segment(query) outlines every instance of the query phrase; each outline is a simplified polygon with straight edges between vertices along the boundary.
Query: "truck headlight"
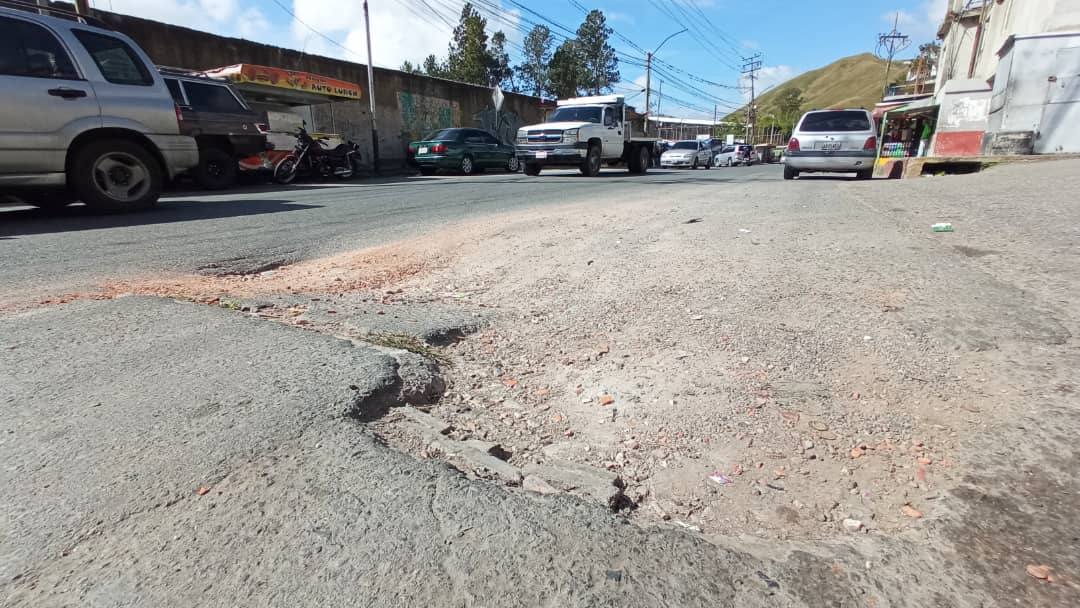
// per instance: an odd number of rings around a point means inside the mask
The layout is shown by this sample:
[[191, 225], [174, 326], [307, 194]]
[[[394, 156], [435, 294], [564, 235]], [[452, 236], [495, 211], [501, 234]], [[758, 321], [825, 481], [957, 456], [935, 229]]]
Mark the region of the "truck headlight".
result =
[[528, 135], [528, 131], [525, 129], [521, 129], [517, 131], [516, 139], [520, 143], [527, 143]]
[[579, 138], [579, 129], [569, 129], [563, 131], [563, 140], [567, 142], [577, 142]]

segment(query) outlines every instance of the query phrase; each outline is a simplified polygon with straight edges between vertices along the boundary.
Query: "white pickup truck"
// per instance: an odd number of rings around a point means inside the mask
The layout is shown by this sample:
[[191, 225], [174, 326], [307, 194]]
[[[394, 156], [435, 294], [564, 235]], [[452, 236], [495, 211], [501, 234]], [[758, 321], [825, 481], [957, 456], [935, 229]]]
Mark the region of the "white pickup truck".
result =
[[632, 137], [631, 126], [627, 119], [624, 97], [619, 95], [559, 99], [556, 109], [546, 123], [522, 127], [517, 132], [515, 148], [518, 160], [523, 165], [525, 174], [535, 176], [546, 166], [577, 167], [584, 176], [597, 176], [603, 163], [611, 165], [624, 163], [631, 173], [642, 174], [646, 172], [651, 162], [656, 142], [654, 138]]

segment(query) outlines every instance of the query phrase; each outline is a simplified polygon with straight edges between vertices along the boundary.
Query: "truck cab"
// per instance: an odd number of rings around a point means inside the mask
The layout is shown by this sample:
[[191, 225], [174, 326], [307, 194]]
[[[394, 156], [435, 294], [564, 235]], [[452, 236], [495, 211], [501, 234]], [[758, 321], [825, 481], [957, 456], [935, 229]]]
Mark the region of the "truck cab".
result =
[[577, 167], [585, 176], [594, 176], [598, 174], [603, 163], [614, 164], [625, 163], [632, 173], [645, 173], [651, 161], [655, 139], [632, 137], [630, 124], [626, 119], [626, 105], [622, 95], [560, 99], [548, 122], [523, 127], [518, 131], [515, 144], [516, 154], [527, 175], [539, 175], [544, 166]]

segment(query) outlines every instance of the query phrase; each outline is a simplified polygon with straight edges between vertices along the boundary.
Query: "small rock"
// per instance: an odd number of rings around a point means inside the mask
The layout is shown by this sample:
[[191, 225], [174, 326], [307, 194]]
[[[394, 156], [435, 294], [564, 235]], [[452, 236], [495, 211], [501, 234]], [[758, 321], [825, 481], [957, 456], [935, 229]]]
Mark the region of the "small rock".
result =
[[809, 424], [814, 430], [819, 431], [825, 431], [829, 430], [829, 426], [823, 422], [819, 421], [811, 421]]
[[932, 464], [933, 460], [931, 458], [925, 457], [919, 457], [917, 460], [918, 463], [922, 465], [928, 465]]
[[751, 358], [743, 356], [741, 360], [743, 364], [745, 364], [749, 363], [750, 359]]
[[906, 516], [910, 518], [917, 519], [922, 517], [923, 515], [921, 512], [909, 505], [905, 505], [901, 507], [901, 512]]
[[605, 406], [613, 404], [616, 401], [613, 397], [606, 395], [600, 397], [599, 402], [600, 406]]
[[652, 450], [651, 455], [655, 458], [659, 460], [663, 460], [667, 459], [669, 455], [668, 451], [662, 448], [659, 448]]
[[559, 491], [543, 479], [535, 476], [526, 476], [522, 483], [522, 487], [527, 491], [533, 492], [544, 495], [558, 494]]
[[857, 533], [863, 529], [863, 523], [858, 520], [848, 518], [843, 520], [842, 525], [845, 530], [851, 533]]
[[803, 444], [803, 448], [807, 450], [813, 449], [815, 447], [813, 441], [809, 440], [805, 440]]
[[853, 448], [850, 452], [851, 458], [856, 459], [862, 457], [865, 453], [864, 449], [858, 448]]
[[1049, 566], [1045, 565], [1030, 564], [1026, 566], [1027, 574], [1035, 578], [1043, 580], [1047, 580], [1051, 575], [1053, 568]]
[[628, 449], [634, 450], [639, 449], [641, 445], [639, 441], [631, 439], [624, 442], [624, 446]]

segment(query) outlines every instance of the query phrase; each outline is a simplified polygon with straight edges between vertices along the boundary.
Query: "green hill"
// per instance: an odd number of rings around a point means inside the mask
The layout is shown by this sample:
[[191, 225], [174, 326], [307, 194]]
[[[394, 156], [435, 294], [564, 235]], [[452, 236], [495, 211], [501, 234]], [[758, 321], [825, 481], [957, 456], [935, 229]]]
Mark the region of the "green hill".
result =
[[[840, 59], [824, 67], [804, 73], [767, 91], [757, 99], [759, 124], [771, 123], [770, 114], [776, 117], [779, 124], [789, 123], [798, 117], [784, 117], [779, 105], [779, 100], [787, 90], [798, 87], [804, 99], [800, 111], [833, 107], [871, 109], [881, 98], [886, 62], [869, 52]], [[905, 79], [908, 71], [908, 61], [894, 61], [890, 74], [890, 83]], [[745, 106], [726, 119], [737, 121], [746, 115]]]

